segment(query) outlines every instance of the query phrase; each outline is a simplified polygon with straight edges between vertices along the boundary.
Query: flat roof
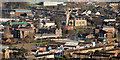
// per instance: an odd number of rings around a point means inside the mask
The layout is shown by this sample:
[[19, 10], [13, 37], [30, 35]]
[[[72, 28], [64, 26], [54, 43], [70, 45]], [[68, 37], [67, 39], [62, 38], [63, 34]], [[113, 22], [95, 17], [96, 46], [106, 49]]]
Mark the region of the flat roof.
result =
[[20, 12], [27, 11], [31, 11], [31, 10], [19, 9], [15, 9], [14, 8], [15, 12]]

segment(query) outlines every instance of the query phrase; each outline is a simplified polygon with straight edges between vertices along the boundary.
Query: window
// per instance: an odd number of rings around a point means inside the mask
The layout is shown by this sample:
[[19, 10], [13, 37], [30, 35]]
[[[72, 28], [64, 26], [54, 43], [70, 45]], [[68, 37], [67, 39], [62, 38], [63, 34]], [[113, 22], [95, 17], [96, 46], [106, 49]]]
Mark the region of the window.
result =
[[85, 24], [83, 21], [82, 24]]
[[75, 23], [78, 24], [78, 22]]
[[78, 20], [78, 18], [75, 19]]

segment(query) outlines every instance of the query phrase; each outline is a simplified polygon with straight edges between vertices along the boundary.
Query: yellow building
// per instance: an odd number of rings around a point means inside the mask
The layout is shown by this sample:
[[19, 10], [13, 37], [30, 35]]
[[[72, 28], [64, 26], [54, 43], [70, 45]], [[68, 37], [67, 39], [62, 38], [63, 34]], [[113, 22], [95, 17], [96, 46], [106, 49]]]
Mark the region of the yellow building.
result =
[[87, 20], [80, 18], [75, 18], [75, 26], [87, 26]]

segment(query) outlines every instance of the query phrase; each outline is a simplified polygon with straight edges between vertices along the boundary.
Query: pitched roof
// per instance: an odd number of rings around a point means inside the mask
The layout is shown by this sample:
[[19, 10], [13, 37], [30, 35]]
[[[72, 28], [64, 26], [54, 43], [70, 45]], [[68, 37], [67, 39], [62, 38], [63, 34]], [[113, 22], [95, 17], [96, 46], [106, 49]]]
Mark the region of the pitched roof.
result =
[[106, 31], [102, 30], [100, 30], [99, 33], [104, 33], [102, 34], [108, 33]]

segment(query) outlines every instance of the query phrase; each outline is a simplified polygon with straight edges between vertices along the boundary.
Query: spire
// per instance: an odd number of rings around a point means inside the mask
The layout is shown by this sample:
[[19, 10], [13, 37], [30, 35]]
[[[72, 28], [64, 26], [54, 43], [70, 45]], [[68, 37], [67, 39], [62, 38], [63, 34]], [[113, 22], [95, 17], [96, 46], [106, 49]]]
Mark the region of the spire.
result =
[[68, 26], [68, 22], [70, 15], [70, 13], [68, 9], [66, 12], [66, 26]]

